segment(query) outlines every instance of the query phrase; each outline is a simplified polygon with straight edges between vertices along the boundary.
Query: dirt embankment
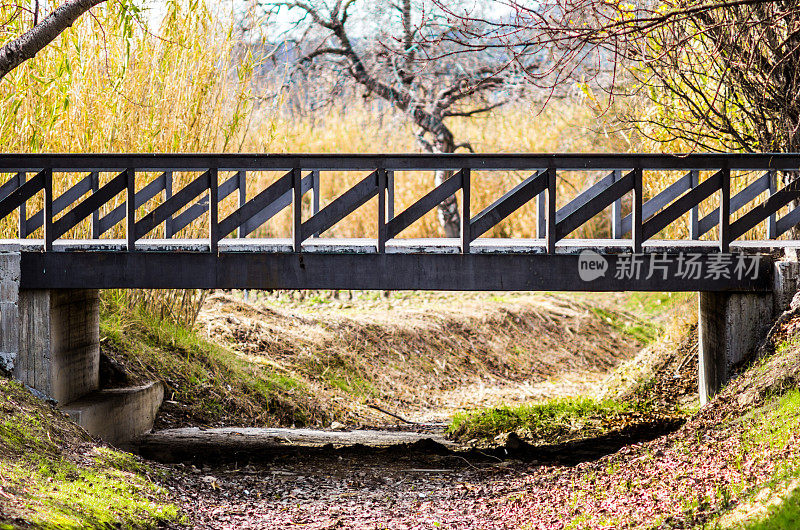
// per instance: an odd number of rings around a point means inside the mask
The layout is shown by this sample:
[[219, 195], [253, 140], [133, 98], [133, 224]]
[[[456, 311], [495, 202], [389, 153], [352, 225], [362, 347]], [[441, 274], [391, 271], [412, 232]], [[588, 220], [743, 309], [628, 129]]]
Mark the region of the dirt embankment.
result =
[[331, 298], [299, 302], [270, 298], [250, 304], [225, 293], [210, 297], [197, 320], [200, 331], [215, 341], [228, 347], [249, 362], [265, 366], [290, 379], [330, 407], [336, 420], [348, 424], [377, 424], [398, 421], [373, 407], [416, 421], [446, 420], [453, 411], [475, 407], [515, 403], [556, 395], [590, 394], [607, 373], [622, 362], [631, 359], [643, 345], [642, 337], [628, 331], [647, 325], [629, 313], [611, 309], [611, 301], [598, 297], [592, 301], [557, 295], [427, 294], [394, 293], [388, 298], [340, 301]]

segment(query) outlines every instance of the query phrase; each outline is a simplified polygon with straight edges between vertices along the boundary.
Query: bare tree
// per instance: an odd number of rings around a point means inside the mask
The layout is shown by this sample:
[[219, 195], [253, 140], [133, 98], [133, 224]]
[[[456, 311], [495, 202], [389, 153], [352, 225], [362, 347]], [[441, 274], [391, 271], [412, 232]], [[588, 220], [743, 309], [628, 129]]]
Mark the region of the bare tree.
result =
[[[655, 111], [645, 115], [627, 114], [627, 119], [658, 140], [683, 140], [699, 149], [716, 150], [794, 152], [800, 150], [800, 4], [795, 0], [717, 0], [705, 1], [673, 0], [625, 2], [610, 0], [567, 0], [535, 2], [499, 0], [508, 15], [501, 18], [474, 16], [451, 9], [439, 1], [439, 8], [447, 12], [449, 23], [462, 29], [457, 33], [441, 33], [440, 40], [470, 51], [502, 47], [512, 54], [529, 82], [551, 89], [564, 80], [584, 76], [590, 63], [592, 72], [609, 75], [593, 80], [611, 96], [635, 93], [644, 98]], [[546, 53], [550, 59], [546, 68], [527, 69], [528, 56]]]
[[[510, 96], [508, 89], [514, 73], [504, 53], [446, 54], [447, 50], [458, 46], [434, 38], [421, 39], [422, 34], [432, 38], [441, 28], [436, 19], [436, 13], [426, 12], [423, 5], [414, 4], [411, 0], [402, 0], [398, 3], [372, 7], [369, 23], [353, 22], [352, 11], [364, 8], [356, 5], [358, 0], [337, 0], [327, 3], [322, 0], [257, 0], [262, 7], [272, 11], [287, 10], [298, 15], [296, 30], [302, 33], [298, 39], [302, 52], [295, 64], [306, 75], [332, 75], [339, 80], [345, 79], [362, 88], [364, 97], [378, 97], [405, 114], [417, 128], [416, 140], [425, 151], [432, 153], [451, 153], [460, 148], [472, 149], [468, 142], [458, 142], [447, 124], [448, 118], [474, 116], [488, 112], [506, 103]], [[439, 206], [438, 219], [447, 237], [458, 237], [460, 220], [455, 197], [451, 197]], [[434, 176], [437, 185], [450, 176], [448, 172], [441, 171]], [[435, 62], [426, 59], [437, 52], [443, 58]]]
[[10, 11], [10, 18], [2, 25], [7, 25], [17, 17], [26, 11], [31, 13], [33, 22], [32, 27], [0, 48], [0, 80], [22, 63], [34, 57], [37, 53], [48, 45], [59, 35], [68, 28], [82, 15], [106, 0], [68, 0], [55, 9], [43, 19], [39, 21], [39, 1], [35, 0], [33, 9], [25, 8], [20, 1], [11, 6], [6, 5], [2, 6], [6, 11]]

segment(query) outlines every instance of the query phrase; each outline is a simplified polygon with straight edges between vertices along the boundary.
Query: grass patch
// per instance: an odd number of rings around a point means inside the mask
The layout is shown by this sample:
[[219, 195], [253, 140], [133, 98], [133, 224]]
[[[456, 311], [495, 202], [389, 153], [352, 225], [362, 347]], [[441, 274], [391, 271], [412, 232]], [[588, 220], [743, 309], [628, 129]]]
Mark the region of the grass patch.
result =
[[234, 423], [241, 425], [261, 425], [268, 424], [303, 425], [328, 422], [327, 415], [317, 404], [306, 385], [301, 379], [273, 364], [261, 363], [238, 354], [225, 346], [204, 339], [198, 332], [183, 325], [123, 306], [123, 300], [111, 292], [104, 297], [101, 315], [101, 342], [104, 353], [125, 367], [136, 381], [157, 379], [165, 381], [168, 388], [161, 421], [170, 421], [170, 425], [222, 425]]
[[529, 404], [513, 407], [502, 407], [480, 411], [467, 412], [455, 415], [448, 428], [448, 435], [464, 440], [477, 439], [487, 440], [503, 433], [514, 432], [526, 439], [539, 443], [554, 443], [582, 437], [594, 436], [609, 431], [616, 425], [629, 422], [632, 417], [649, 412], [648, 405], [617, 401], [609, 399], [599, 400], [584, 398], [551, 399], [541, 403]]
[[184, 520], [177, 507], [168, 501], [168, 493], [150, 479], [158, 473], [144, 462], [129, 454], [109, 448], [95, 446], [84, 432], [59, 413], [34, 398], [19, 384], [0, 377], [0, 412], [3, 418], [0, 429], [0, 528], [12, 528], [17, 524], [39, 528], [152, 528], [171, 523], [179, 523]]
[[650, 322], [644, 321], [632, 321], [630, 317], [626, 317], [609, 310], [597, 307], [592, 307], [591, 310], [595, 315], [623, 333], [632, 337], [643, 344], [648, 344], [656, 339], [662, 331], [661, 327]]

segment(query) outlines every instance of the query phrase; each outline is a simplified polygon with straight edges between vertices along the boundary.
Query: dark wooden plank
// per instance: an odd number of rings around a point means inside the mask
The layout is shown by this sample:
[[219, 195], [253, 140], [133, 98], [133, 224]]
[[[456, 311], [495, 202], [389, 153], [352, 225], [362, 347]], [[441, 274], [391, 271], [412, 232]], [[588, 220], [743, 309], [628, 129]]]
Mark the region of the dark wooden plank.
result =
[[24, 202], [31, 198], [42, 189], [44, 185], [46, 172], [50, 170], [43, 170], [38, 173], [30, 180], [26, 182], [10, 193], [5, 198], [0, 201], [0, 219], [4, 218], [20, 206]]
[[387, 173], [387, 220], [393, 219], [395, 215], [395, 184], [394, 171], [388, 170]]
[[722, 179], [722, 172], [717, 172], [668, 206], [660, 212], [644, 222], [643, 231], [643, 236], [645, 240], [650, 239], [668, 225], [673, 222], [695, 205], [703, 201], [720, 188]]
[[[18, 221], [18, 237], [21, 239], [25, 238], [29, 235], [26, 229], [27, 227], [27, 210], [25, 201], [19, 206], [18, 213], [19, 216]], [[16, 173], [17, 185], [22, 185], [27, 179], [27, 173], [25, 172]], [[0, 201], [8, 194], [4, 195], [0, 195]], [[11, 189], [7, 192], [10, 193]]]
[[[292, 184], [292, 192], [293, 236], [293, 248], [295, 252], [302, 252], [302, 243], [306, 238], [304, 236], [302, 218], [302, 177], [300, 168], [293, 168], [291, 172]], [[316, 232], [320, 232], [323, 230], [312, 230], [309, 236]]]
[[473, 239], [471, 231], [471, 213], [470, 208], [471, 204], [471, 176], [470, 169], [461, 169], [462, 181], [462, 195], [460, 227], [461, 252], [467, 255], [470, 251], [470, 244]]
[[16, 189], [23, 183], [25, 179], [23, 175], [26, 172], [19, 172], [12, 175], [10, 179], [3, 184], [0, 188], [0, 201], [6, 198], [12, 192]]
[[456, 193], [461, 186], [462, 182], [461, 171], [454, 174], [440, 185], [429, 192], [414, 203], [387, 223], [387, 235], [388, 239], [392, 239], [442, 202]]
[[53, 217], [54, 217], [53, 206], [53, 172], [51, 168], [44, 170], [44, 181], [43, 185], [44, 193], [44, 205], [43, 209], [44, 223], [44, 251], [51, 252], [53, 248], [53, 241], [60, 236], [55, 233]]
[[[238, 171], [237, 174], [238, 183], [238, 187], [237, 210], [242, 208], [246, 204], [247, 200], [247, 188], [246, 171]], [[240, 238], [246, 236], [243, 232], [243, 228], [240, 224], [237, 231], [237, 236]], [[221, 237], [225, 237], [225, 235], [221, 234]]]
[[381, 253], [385, 252], [385, 248], [387, 239], [386, 220], [386, 197], [388, 177], [385, 169], [379, 168], [378, 170], [378, 221], [377, 225], [378, 238], [377, 251]]
[[[242, 225], [242, 237], [250, 234], [256, 230], [284, 209], [291, 205], [293, 198], [293, 189], [291, 188], [276, 200], [269, 204]], [[310, 173], [302, 179], [301, 188], [303, 195], [313, 189], [313, 175]]]
[[[779, 236], [778, 232], [777, 219], [776, 213], [772, 213], [769, 218], [768, 229], [768, 239], [775, 239]], [[771, 196], [778, 190], [777, 185], [777, 172], [772, 170], [767, 173], [770, 175], [769, 182], [769, 196]]]
[[[651, 199], [643, 203], [642, 214], [644, 220], [648, 219], [654, 215], [672, 201], [691, 188], [692, 176], [688, 173], [671, 184]], [[622, 219], [621, 224], [621, 237], [631, 231], [631, 213]]]
[[[153, 198], [166, 188], [167, 180], [167, 173], [162, 173], [134, 195], [136, 208], [140, 207]], [[100, 219], [99, 224], [99, 234], [102, 235], [125, 218], [127, 209], [127, 200], [126, 200]], [[169, 175], [171, 179], [171, 173]]]
[[632, 216], [632, 235], [633, 253], [642, 253], [642, 246], [645, 239], [643, 226], [644, 222], [643, 213], [643, 172], [641, 168], [635, 168], [633, 171], [633, 193]]
[[53, 223], [54, 240], [60, 238], [84, 219], [90, 216], [92, 212], [98, 209], [109, 201], [119, 193], [126, 189], [127, 172], [122, 172], [91, 195], [79, 203]]
[[[218, 212], [220, 198], [219, 193], [218, 172], [216, 168], [210, 169], [209, 184], [209, 242], [210, 252], [214, 254], [218, 253], [218, 245], [220, 237], [219, 231]], [[231, 193], [235, 188], [233, 186]]]
[[546, 245], [548, 254], [555, 254], [555, 246], [558, 239], [558, 233], [556, 220], [557, 206], [557, 174], [556, 169], [551, 167], [547, 169], [548, 179], [547, 206], [546, 229]]
[[[95, 239], [100, 237], [100, 219], [99, 210], [95, 210], [92, 214], [91, 233], [91, 238]], [[99, 181], [99, 171], [90, 173], [91, 180], [91, 184], [90, 188], [92, 193], [98, 191], [100, 186]]]
[[730, 226], [730, 236], [731, 240], [737, 239], [741, 236], [784, 206], [788, 204], [793, 200], [800, 199], [800, 180], [794, 180], [768, 198], [761, 204], [755, 207], [734, 222]]
[[[93, 177], [94, 173], [90, 173], [80, 181], [71, 187], [63, 194], [53, 199], [53, 214], [57, 215], [85, 194], [93, 191]], [[26, 225], [26, 231], [28, 235], [43, 225], [43, 211], [39, 210], [28, 218]]]
[[[731, 259], [728, 276], [710, 277], [679, 274], [678, 250], [668, 254], [668, 269], [665, 279], [660, 273], [647, 278], [647, 262], [643, 263], [641, 276], [632, 278], [617, 278], [615, 273], [621, 260], [631, 259], [627, 254], [604, 254], [600, 257], [608, 264], [606, 274], [588, 282], [580, 278], [580, 256], [575, 254], [344, 254], [305, 252], [301, 256], [296, 253], [275, 253], [220, 252], [218, 256], [205, 252], [22, 252], [21, 289], [84, 288], [322, 289], [386, 289], [536, 291], [712, 291], [769, 292], [772, 286], [771, 259], [762, 255], [756, 265], [757, 277], [750, 275], [740, 278], [733, 272], [737, 258]], [[710, 252], [697, 256], [702, 271], [706, 272], [718, 253]]]
[[175, 234], [187, 227], [192, 222], [200, 217], [208, 211], [209, 203], [209, 195], [205, 194], [193, 204], [185, 209], [184, 211], [174, 217], [172, 225]]
[[[700, 236], [699, 227], [699, 206], [697, 204], [691, 208], [690, 215], [690, 238], [693, 240], [698, 240]], [[700, 172], [696, 170], [690, 171], [691, 181], [691, 188], [694, 188], [699, 185], [700, 180]]]
[[575, 211], [556, 224], [556, 236], [557, 240], [562, 239], [606, 208], [615, 200], [633, 189], [634, 173], [631, 172], [621, 178], [619, 181], [615, 182], [592, 198], [579, 209]]
[[[736, 212], [754, 199], [760, 194], [769, 189], [769, 174], [768, 172], [734, 196], [730, 202], [730, 212]], [[698, 230], [699, 237], [703, 235], [718, 225], [720, 213], [719, 208], [715, 208], [714, 210], [699, 221]]]
[[239, 171], [237, 173], [230, 177], [222, 183], [218, 184], [218, 196], [220, 201], [224, 200], [233, 193], [237, 191], [239, 186]]
[[367, 171], [379, 167], [397, 171], [426, 171], [468, 168], [475, 170], [529, 170], [535, 168], [554, 167], [564, 171], [601, 171], [639, 167], [648, 170], [716, 170], [724, 166], [736, 170], [764, 170], [797, 171], [800, 166], [800, 153], [710, 153], [685, 154], [629, 153], [623, 154], [601, 153], [510, 154], [506, 153], [396, 154], [144, 154], [35, 154], [0, 154], [0, 172], [37, 171], [49, 166], [56, 171], [118, 171], [134, 166], [140, 171], [202, 171], [210, 167], [217, 167], [221, 171], [285, 171], [297, 166], [309, 170], [329, 170]]
[[613, 184], [615, 180], [615, 174], [612, 172], [580, 193], [565, 206], [558, 210], [556, 217], [556, 222], [558, 223], [582, 207], [601, 192]]
[[[624, 235], [622, 228], [622, 199], [620, 198], [612, 203], [611, 219], [612, 239], [621, 239]], [[619, 181], [622, 175], [621, 170], [614, 170], [614, 181]]]
[[220, 237], [225, 237], [241, 226], [278, 199], [286, 193], [291, 192], [293, 177], [291, 171], [280, 178], [234, 212], [220, 222]]
[[[377, 178], [377, 172], [373, 172], [329, 204], [318, 213], [301, 225], [303, 241], [315, 233], [322, 234], [338, 222], [377, 195], [378, 191]], [[299, 175], [298, 177], [298, 196], [299, 194]]]
[[800, 224], [800, 207], [794, 208], [785, 215], [776, 221], [774, 230], [770, 234], [770, 239], [774, 239], [784, 234], [799, 224]]
[[[185, 206], [193, 199], [209, 188], [209, 180], [210, 172], [206, 171], [163, 203], [150, 212], [136, 223], [136, 239], [139, 239], [154, 229], [158, 225], [166, 220], [168, 216], [174, 215], [176, 211]], [[180, 229], [176, 228], [176, 232]]]
[[[165, 183], [163, 197], [163, 201], [167, 201], [172, 197], [173, 187], [173, 172], [168, 170], [165, 174]], [[166, 239], [172, 238], [175, 232], [173, 224], [173, 218], [170, 214], [164, 221], [164, 234]]]
[[720, 229], [719, 234], [719, 246], [720, 252], [729, 252], [731, 238], [730, 237], [730, 224], [731, 202], [730, 191], [731, 181], [730, 183], [731, 175], [729, 168], [725, 168], [720, 171], [722, 172], [720, 191], [719, 222]]
[[501, 221], [534, 198], [538, 196], [547, 189], [547, 170], [542, 170], [528, 177], [474, 217], [471, 224], [471, 231], [473, 239], [481, 236]]
[[547, 194], [545, 190], [537, 195], [536, 199], [537, 203], [537, 228], [536, 237], [540, 239], [546, 239], [547, 213]]
[[136, 201], [135, 197], [136, 191], [136, 184], [135, 180], [136, 172], [134, 168], [129, 168], [126, 172], [127, 179], [126, 182], [126, 202], [127, 206], [126, 217], [126, 241], [128, 251], [135, 251], [135, 242], [138, 238], [136, 232]]

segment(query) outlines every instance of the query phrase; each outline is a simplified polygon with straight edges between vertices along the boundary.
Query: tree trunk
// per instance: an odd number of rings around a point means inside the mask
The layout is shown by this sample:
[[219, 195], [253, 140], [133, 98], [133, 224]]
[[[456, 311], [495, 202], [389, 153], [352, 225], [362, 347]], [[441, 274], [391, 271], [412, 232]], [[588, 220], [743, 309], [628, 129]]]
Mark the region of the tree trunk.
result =
[[[437, 218], [446, 238], [456, 238], [460, 237], [460, 217], [457, 200], [454, 194], [442, 202], [437, 209]], [[431, 145], [433, 153], [453, 153], [455, 150], [455, 146], [452, 136], [438, 135], [435, 140]], [[440, 170], [435, 172], [435, 185], [438, 186], [452, 176], [453, 171]]]

